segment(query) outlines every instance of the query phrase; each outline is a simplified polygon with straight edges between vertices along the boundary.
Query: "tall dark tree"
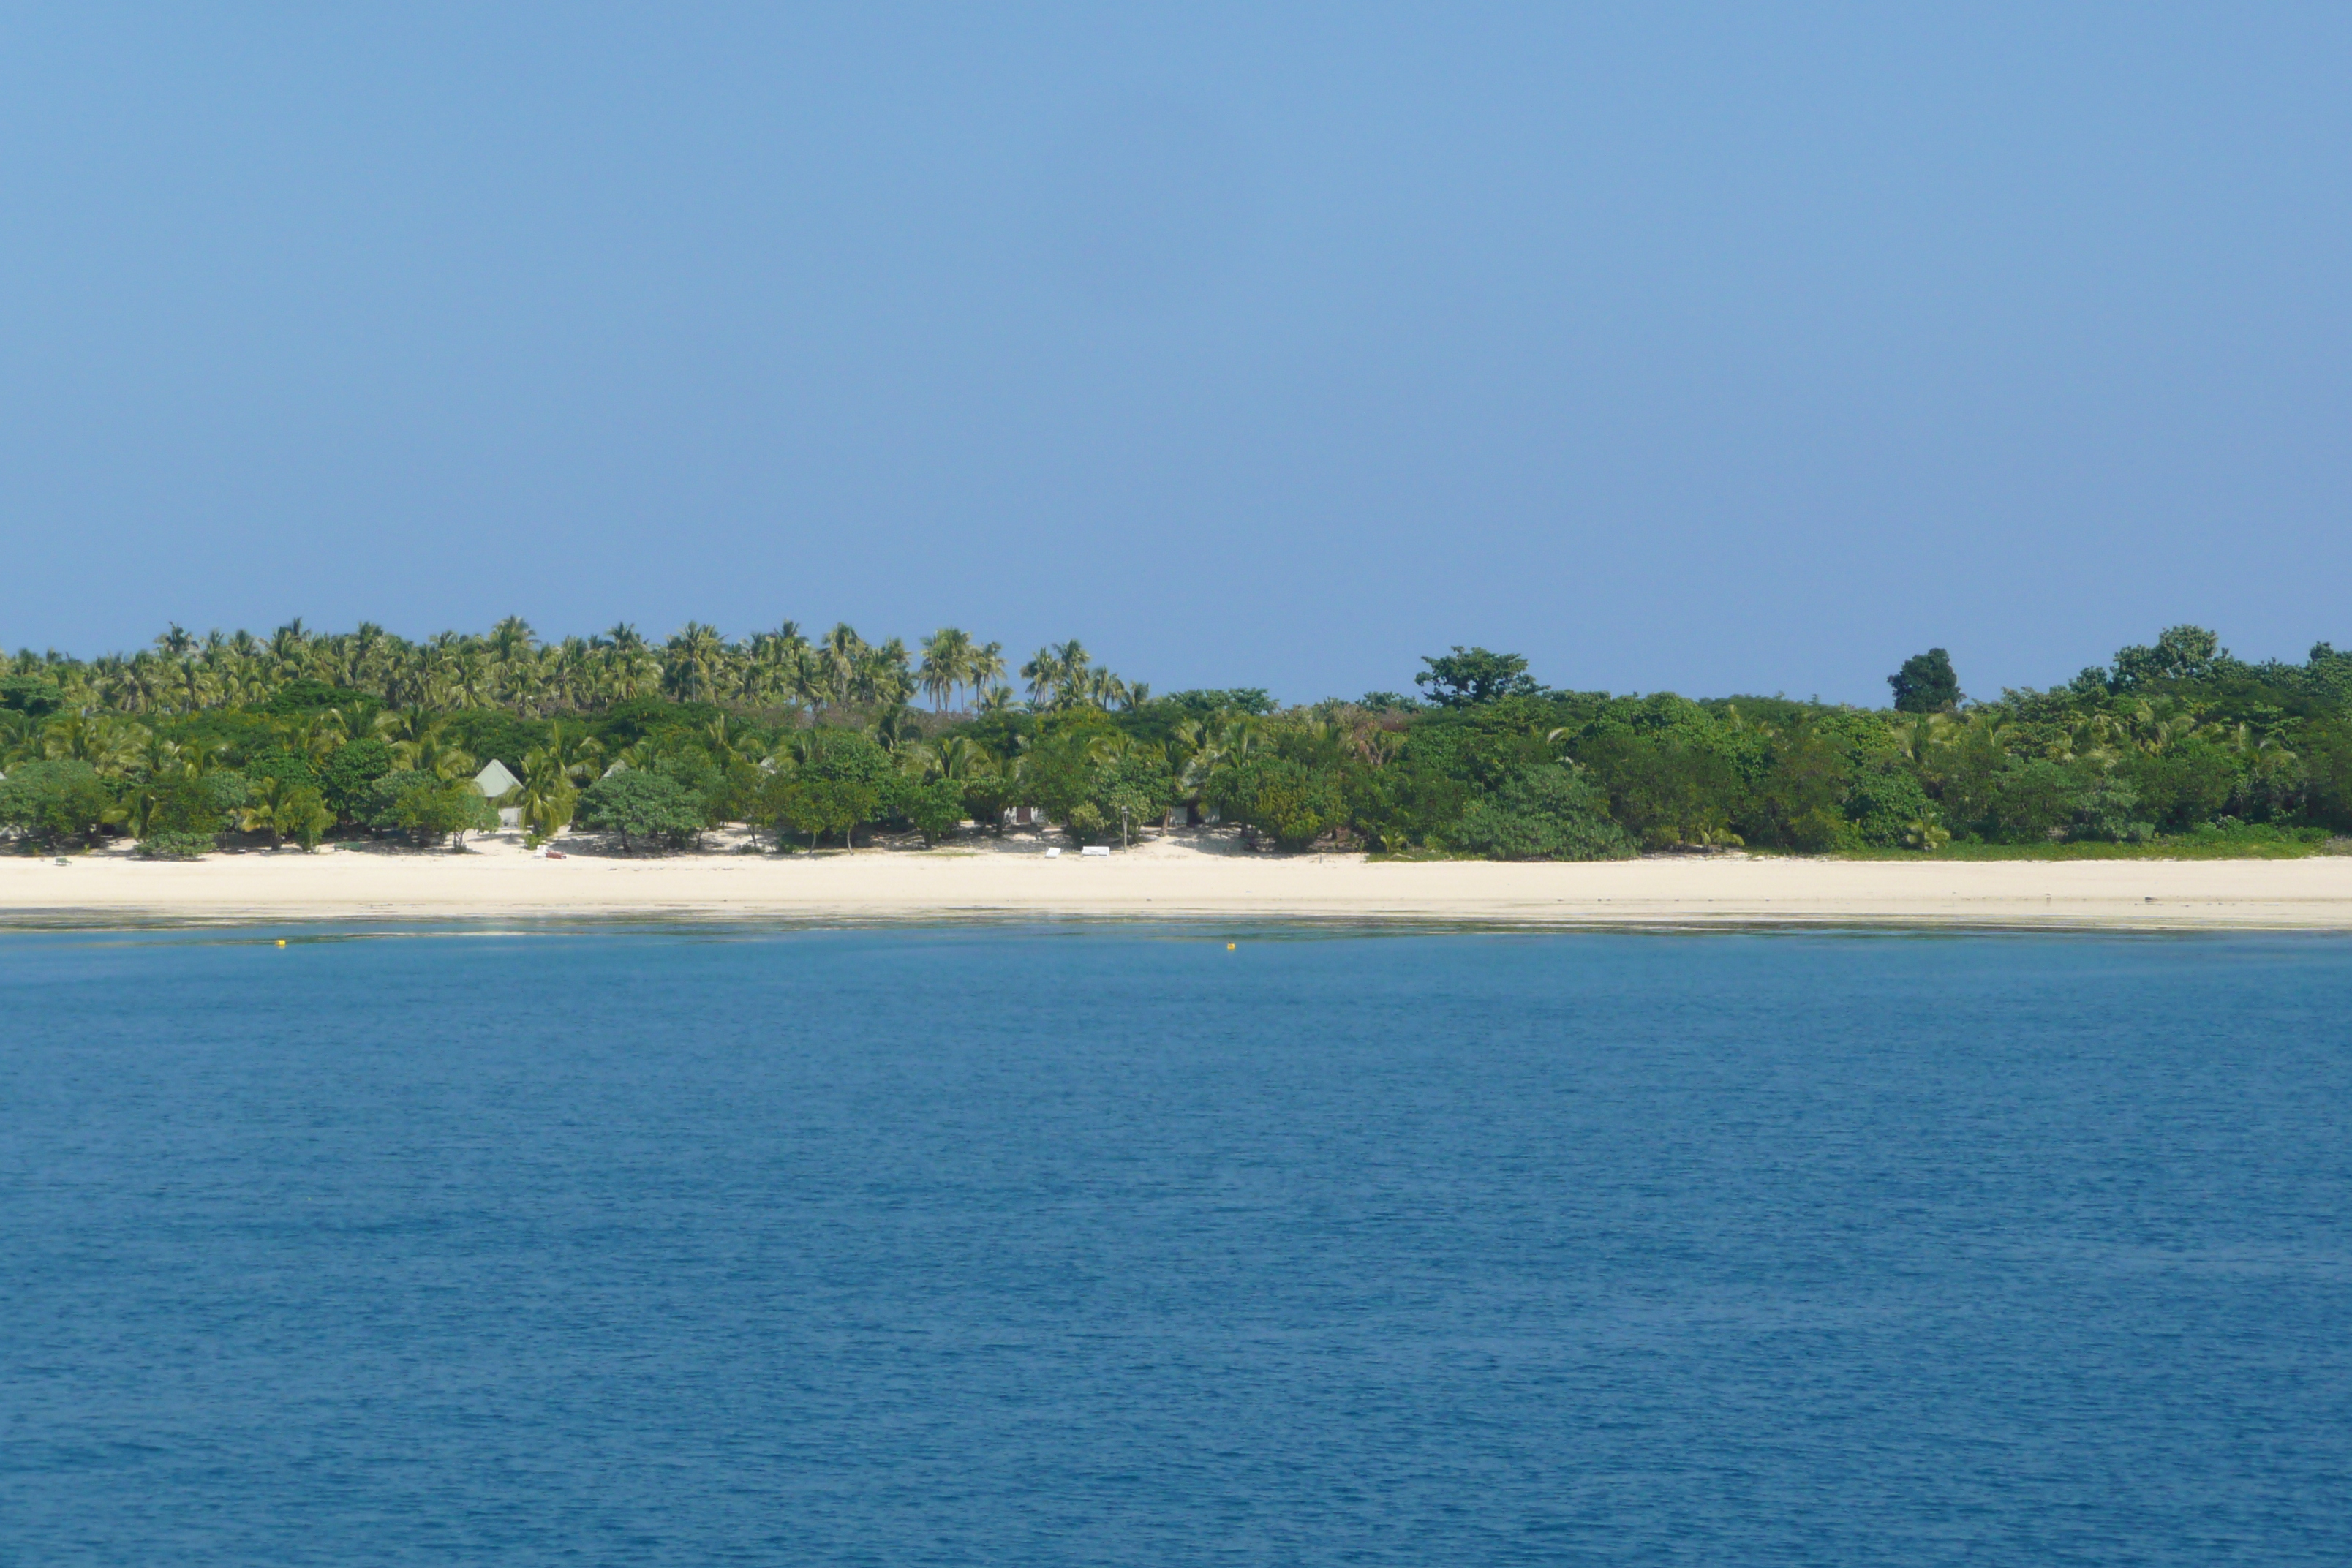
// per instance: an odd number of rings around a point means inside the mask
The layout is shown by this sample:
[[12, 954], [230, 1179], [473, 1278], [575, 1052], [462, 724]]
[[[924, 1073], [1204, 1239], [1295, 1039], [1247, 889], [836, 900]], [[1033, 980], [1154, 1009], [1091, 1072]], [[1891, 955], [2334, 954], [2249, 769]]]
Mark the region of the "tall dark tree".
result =
[[1936, 647], [1906, 659], [1897, 673], [1886, 678], [1894, 696], [1893, 706], [1897, 712], [1927, 713], [1950, 710], [1958, 706], [1961, 694], [1949, 657], [1945, 648]]
[[1414, 677], [1415, 684], [1427, 689], [1434, 701], [1446, 707], [1464, 707], [1487, 703], [1507, 696], [1533, 695], [1542, 689], [1527, 672], [1528, 661], [1522, 655], [1496, 653], [1478, 646], [1467, 649], [1455, 644], [1449, 655], [1423, 658], [1428, 668]]

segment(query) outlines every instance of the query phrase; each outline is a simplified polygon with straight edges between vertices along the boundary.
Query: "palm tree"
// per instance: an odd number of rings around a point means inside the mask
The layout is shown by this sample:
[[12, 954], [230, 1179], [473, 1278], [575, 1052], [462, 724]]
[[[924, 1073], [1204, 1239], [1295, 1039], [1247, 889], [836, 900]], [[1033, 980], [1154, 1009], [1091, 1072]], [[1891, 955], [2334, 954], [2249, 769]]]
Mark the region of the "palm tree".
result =
[[1028, 688], [1030, 702], [1033, 708], [1044, 709], [1053, 706], [1061, 682], [1062, 671], [1054, 649], [1048, 647], [1041, 649], [1021, 667], [1019, 673]]
[[182, 657], [176, 668], [173, 685], [174, 701], [183, 712], [196, 712], [206, 709], [218, 700], [220, 683], [217, 676], [208, 664], [194, 657]]
[[19, 761], [37, 759], [41, 754], [41, 742], [37, 729], [39, 721], [28, 713], [0, 709], [0, 769], [13, 764]]
[[143, 726], [103, 714], [76, 714], [52, 721], [41, 732], [42, 753], [50, 759], [84, 762], [103, 778], [121, 778], [135, 764], [150, 733]]
[[499, 621], [494, 626], [488, 639], [490, 648], [500, 660], [512, 660], [535, 650], [539, 641], [526, 620], [520, 616], [510, 616]]
[[706, 700], [718, 684], [728, 649], [717, 629], [704, 623], [690, 622], [664, 647], [663, 683], [673, 694], [686, 700]]
[[477, 770], [477, 760], [448, 738], [446, 719], [433, 717], [427, 719], [406, 738], [394, 742], [390, 750], [404, 770], [425, 773], [444, 780], [454, 780], [469, 775]]
[[724, 766], [729, 761], [748, 760], [757, 752], [739, 728], [732, 726], [728, 715], [722, 714], [705, 724], [703, 731], [704, 741], [714, 761]]
[[916, 690], [909, 653], [902, 639], [892, 637], [871, 648], [859, 671], [860, 694], [864, 700], [887, 706], [902, 706]]
[[299, 672], [309, 650], [310, 635], [304, 627], [301, 618], [297, 616], [273, 632], [268, 646], [268, 655], [282, 677]]
[[920, 731], [908, 708], [901, 702], [882, 710], [866, 728], [866, 732], [887, 750], [895, 752], [902, 745], [919, 739]]
[[935, 776], [962, 781], [994, 770], [994, 758], [984, 745], [969, 736], [950, 736], [928, 750], [927, 761]]
[[151, 733], [145, 739], [136, 763], [137, 771], [147, 779], [181, 777], [186, 775], [186, 753], [179, 742]]
[[609, 652], [606, 668], [606, 683], [610, 696], [622, 700], [644, 695], [656, 689], [662, 674], [661, 661], [653, 649], [641, 644], [625, 647], [616, 647]]
[[314, 764], [322, 763], [345, 739], [341, 716], [331, 710], [324, 713], [296, 720], [284, 728], [283, 738], [289, 748]]
[[579, 795], [576, 764], [567, 764], [554, 749], [543, 748], [528, 752], [524, 761], [525, 773], [513, 803], [519, 805], [523, 822], [542, 838], [553, 838], [570, 823]]
[[964, 682], [967, 691], [975, 693], [1003, 683], [1007, 673], [1001, 643], [992, 641], [971, 647], [967, 656], [964, 673]]
[[756, 634], [750, 639], [748, 665], [743, 682], [744, 695], [756, 701], [772, 701], [780, 698], [791, 702], [802, 700], [801, 677], [809, 644], [795, 622], [785, 620], [772, 632]]
[[481, 646], [470, 639], [448, 651], [435, 667], [444, 705], [471, 710], [495, 707], [496, 684], [489, 657]]
[[550, 775], [579, 785], [591, 782], [597, 776], [602, 755], [602, 746], [583, 730], [568, 729], [560, 719], [550, 723], [548, 739], [543, 745], [526, 753], [522, 761], [527, 775]]
[[845, 623], [837, 623], [818, 644], [815, 650], [822, 666], [835, 707], [847, 708], [856, 694], [858, 679], [869, 651], [866, 643]]
[[971, 637], [959, 628], [942, 627], [922, 642], [922, 660], [919, 675], [921, 689], [934, 700], [935, 711], [945, 712], [950, 696], [967, 682], [974, 649]]
[[1104, 710], [1132, 705], [1127, 684], [1106, 667], [1097, 666], [1086, 671], [1075, 684], [1086, 705]]
[[237, 812], [240, 830], [267, 832], [272, 848], [278, 847], [288, 836], [297, 838], [308, 849], [333, 820], [313, 788], [276, 778], [263, 778], [254, 784], [247, 805]]

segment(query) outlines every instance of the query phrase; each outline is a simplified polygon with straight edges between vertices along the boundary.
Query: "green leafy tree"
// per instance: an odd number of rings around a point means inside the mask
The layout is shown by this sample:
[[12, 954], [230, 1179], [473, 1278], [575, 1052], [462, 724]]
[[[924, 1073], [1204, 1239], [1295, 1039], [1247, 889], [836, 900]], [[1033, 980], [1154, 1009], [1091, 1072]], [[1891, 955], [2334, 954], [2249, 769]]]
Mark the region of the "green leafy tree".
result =
[[1947, 649], [1936, 647], [1907, 658], [1896, 673], [1886, 678], [1892, 690], [1894, 709], [1898, 712], [1918, 714], [1949, 711], [1957, 707], [1962, 695]]
[[1088, 744], [1095, 731], [1071, 727], [1058, 730], [1031, 749], [1021, 760], [1020, 781], [1022, 796], [1048, 818], [1066, 826], [1079, 807], [1092, 803], [1095, 782], [1095, 762]]
[[497, 810], [469, 780], [444, 780], [430, 774], [414, 775], [393, 804], [393, 821], [422, 845], [454, 839], [453, 847], [462, 848], [467, 833], [494, 830], [498, 825]]
[[969, 774], [960, 781], [963, 815], [992, 836], [1002, 836], [1008, 810], [1019, 804], [1016, 780], [994, 771]]
[[60, 711], [65, 704], [64, 693], [54, 680], [39, 675], [19, 674], [0, 678], [0, 709], [22, 713], [35, 720], [46, 719]]
[[706, 826], [703, 802], [675, 777], [650, 770], [625, 768], [600, 779], [580, 795], [576, 816], [582, 826], [619, 835], [625, 851], [634, 853], [638, 845], [656, 845], [680, 849], [693, 844]]
[[694, 803], [699, 817], [698, 829], [714, 826], [724, 820], [730, 791], [727, 772], [699, 747], [682, 747], [655, 759], [649, 771], [673, 780]]
[[78, 760], [46, 760], [18, 763], [0, 782], [0, 827], [12, 828], [33, 841], [54, 848], [72, 840], [92, 841], [114, 807], [114, 797], [91, 763]]
[[1275, 711], [1274, 700], [1264, 688], [1192, 689], [1177, 692], [1160, 700], [1172, 708], [1196, 718], [1209, 719], [1226, 712], [1262, 716]]
[[2122, 779], [2108, 774], [2093, 780], [2074, 803], [2069, 836], [2075, 838], [2125, 842], [2145, 842], [2156, 837], [2156, 825], [2147, 820], [2136, 790]]
[[778, 819], [793, 831], [811, 834], [813, 848], [821, 837], [839, 833], [845, 847], [854, 849], [856, 830], [881, 816], [886, 794], [898, 772], [888, 752], [865, 733], [845, 728], [821, 727], [794, 733], [788, 754], [789, 772], [772, 797]]
[[394, 764], [390, 746], [380, 738], [363, 737], [336, 747], [317, 770], [317, 784], [324, 803], [343, 820], [357, 820], [369, 788], [374, 782], [394, 771]]
[[2231, 658], [2212, 630], [2183, 624], [2165, 629], [2153, 645], [2137, 645], [2119, 649], [2114, 658], [2112, 682], [2117, 689], [2127, 690], [2154, 682], [2196, 681], [2210, 679]]
[[951, 837], [965, 816], [963, 791], [960, 782], [947, 777], [923, 778], [903, 773], [894, 776], [879, 807], [885, 815], [904, 821], [922, 836], [927, 846], [935, 847]]
[[309, 758], [300, 752], [281, 745], [266, 748], [248, 758], [240, 769], [257, 786], [264, 780], [275, 780], [292, 785], [318, 786], [320, 780]]
[[831, 778], [807, 773], [792, 773], [777, 778], [768, 797], [771, 816], [781, 830], [809, 835], [812, 852], [824, 836], [839, 834], [845, 848], [855, 849], [853, 835], [856, 826], [872, 820], [880, 808], [881, 792], [877, 786], [851, 779]]
[[1097, 763], [1092, 799], [1106, 825], [1115, 825], [1124, 847], [1136, 828], [1162, 820], [1177, 794], [1175, 780], [1158, 749], [1139, 747]]
[[1496, 653], [1480, 647], [1465, 648], [1455, 644], [1448, 655], [1423, 658], [1427, 668], [1414, 677], [1415, 685], [1424, 688], [1435, 703], [1451, 708], [1476, 706], [1513, 696], [1533, 696], [1541, 689], [1527, 673], [1528, 662], [1522, 655]]
[[428, 773], [407, 770], [394, 770], [370, 782], [362, 792], [353, 812], [353, 819], [363, 826], [380, 835], [406, 830], [399, 819], [398, 804], [409, 792], [423, 784], [442, 782]]

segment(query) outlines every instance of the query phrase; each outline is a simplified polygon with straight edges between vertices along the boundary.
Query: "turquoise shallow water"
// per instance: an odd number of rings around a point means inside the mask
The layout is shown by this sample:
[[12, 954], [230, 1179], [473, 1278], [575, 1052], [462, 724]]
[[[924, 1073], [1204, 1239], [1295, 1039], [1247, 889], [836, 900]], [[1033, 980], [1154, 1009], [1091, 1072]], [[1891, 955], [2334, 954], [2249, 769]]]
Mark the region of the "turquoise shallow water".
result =
[[2352, 943], [2327, 940], [1389, 935], [981, 930], [821, 933], [14, 934], [0, 947], [0, 1562], [14, 1563], [2343, 1563], [2352, 1547]]

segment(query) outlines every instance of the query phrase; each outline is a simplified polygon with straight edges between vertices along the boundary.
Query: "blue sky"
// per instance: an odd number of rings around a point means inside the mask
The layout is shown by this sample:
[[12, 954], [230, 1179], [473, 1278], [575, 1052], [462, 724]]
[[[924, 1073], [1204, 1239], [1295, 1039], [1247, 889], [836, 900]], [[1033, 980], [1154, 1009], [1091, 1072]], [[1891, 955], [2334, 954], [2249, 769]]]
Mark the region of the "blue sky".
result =
[[1557, 685], [1884, 700], [1884, 675], [1927, 644], [1948, 646], [1970, 690], [2053, 682], [2173, 621], [2201, 621], [2248, 658], [2350, 642], [2352, 11], [2340, 7], [1384, 7], [1090, 8], [16, 8], [0, 18], [0, 641], [93, 653], [140, 645], [163, 624], [475, 628], [520, 612], [545, 632], [849, 621], [871, 637], [958, 624], [1021, 652], [1067, 636], [1156, 688], [1255, 683], [1293, 700], [1406, 686], [1421, 655], [1460, 641], [1522, 650]]

